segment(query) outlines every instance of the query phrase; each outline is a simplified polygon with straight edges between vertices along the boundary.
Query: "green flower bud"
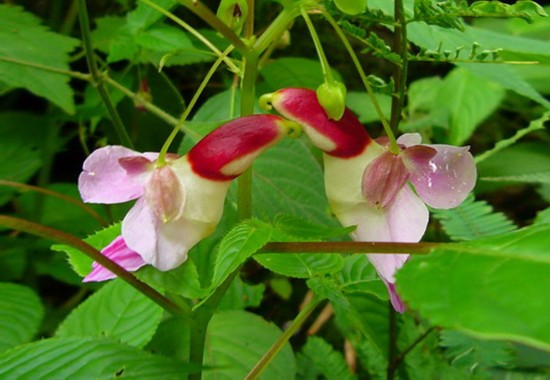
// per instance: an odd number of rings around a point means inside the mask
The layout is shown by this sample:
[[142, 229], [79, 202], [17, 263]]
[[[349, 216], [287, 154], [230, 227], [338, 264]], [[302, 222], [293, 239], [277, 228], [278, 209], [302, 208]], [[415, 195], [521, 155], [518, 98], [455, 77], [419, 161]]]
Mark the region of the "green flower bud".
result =
[[217, 12], [217, 16], [230, 28], [237, 34], [240, 34], [241, 31], [248, 14], [248, 5], [246, 0], [221, 0]]
[[356, 15], [366, 10], [367, 4], [367, 0], [333, 0], [338, 9], [342, 12], [349, 15]]
[[340, 120], [342, 117], [346, 108], [345, 103], [346, 95], [347, 91], [345, 85], [340, 82], [334, 81], [330, 83], [325, 82], [318, 87], [316, 91], [318, 101], [326, 112], [329, 119]]

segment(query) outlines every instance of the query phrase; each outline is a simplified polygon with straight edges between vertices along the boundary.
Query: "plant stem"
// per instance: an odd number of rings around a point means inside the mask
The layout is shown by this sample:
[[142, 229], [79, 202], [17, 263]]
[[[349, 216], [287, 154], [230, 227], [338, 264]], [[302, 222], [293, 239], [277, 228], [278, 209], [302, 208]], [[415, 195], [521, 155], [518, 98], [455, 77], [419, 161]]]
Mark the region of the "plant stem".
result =
[[394, 378], [396, 368], [394, 365], [397, 354], [397, 334], [398, 336], [397, 327], [397, 314], [393, 307], [391, 303], [388, 302], [389, 310], [389, 332], [388, 355], [387, 380], [393, 380]]
[[88, 13], [87, 11], [86, 0], [79, 0], [79, 14], [81, 31], [87, 62], [92, 78], [92, 83], [97, 89], [111, 117], [115, 131], [121, 144], [130, 148], [133, 148], [133, 144], [125, 128], [119, 115], [110, 98], [109, 94], [104, 86], [103, 77], [98, 68], [92, 44]]
[[38, 64], [33, 62], [23, 61], [6, 57], [0, 57], [0, 61], [3, 61], [22, 65], [35, 68], [46, 71], [50, 72], [64, 75], [78, 79], [86, 81], [91, 82], [92, 78], [90, 74], [85, 74], [80, 72], [62, 69], [57, 68], [55, 67]]
[[21, 183], [4, 180], [0, 180], [0, 186], [6, 186], [11, 187], [18, 188], [22, 190], [32, 191], [40, 193], [60, 199], [68, 203], [75, 205], [83, 210], [89, 214], [98, 221], [101, 226], [106, 227], [108, 224], [99, 214], [82, 202], [76, 199], [66, 195], [50, 190], [44, 188]]
[[247, 49], [247, 47], [241, 39], [222, 21], [207, 7], [201, 2], [197, 0], [179, 0], [177, 1], [199, 17], [217, 31], [224, 36], [224, 38], [234, 45], [237, 50], [244, 54]]
[[392, 100], [392, 108], [390, 123], [393, 130], [397, 130], [397, 129], [401, 120], [402, 109], [403, 110], [406, 87], [408, 67], [407, 52], [407, 26], [405, 16], [403, 0], [395, 0], [394, 7], [394, 17], [395, 21], [394, 34], [394, 50], [401, 58], [401, 65], [396, 65], [393, 74], [395, 88]]
[[346, 254], [372, 253], [383, 254], [406, 253], [413, 254], [429, 254], [434, 248], [450, 246], [450, 243], [402, 243], [372, 242], [272, 242], [267, 244], [259, 250], [257, 254], [274, 253], [290, 253], [294, 254], [317, 253], [321, 254], [325, 253]]
[[109, 259], [96, 249], [83, 241], [77, 237], [56, 229], [22, 219], [8, 216], [0, 215], [0, 225], [15, 230], [20, 231], [68, 245], [79, 250], [110, 271], [156, 303], [167, 311], [172, 314], [181, 316], [187, 319], [189, 314], [179, 306], [145, 283], [139, 280], [131, 273], [126, 270], [115, 262]]
[[408, 354], [423, 340], [433, 331], [437, 329], [437, 327], [431, 327], [422, 334], [402, 352], [398, 355], [395, 358], [393, 362], [394, 371], [397, 370], [400, 365]]
[[254, 33], [255, 5], [255, 1], [253, 0], [245, 0], [247, 1], [248, 11], [248, 15], [246, 20], [245, 21], [244, 34], [245, 38], [250, 39], [253, 37]]
[[320, 61], [322, 70], [324, 77], [325, 83], [333, 83], [334, 81], [330, 67], [322, 46], [321, 42], [312, 22], [306, 10], [303, 7], [301, 10], [301, 14], [307, 26], [317, 52], [318, 57]]
[[284, 8], [281, 12], [262, 34], [259, 36], [254, 45], [254, 49], [258, 55], [265, 51], [288, 27], [291, 22], [298, 16], [300, 15], [300, 10], [299, 3], [296, 2], [287, 7]]
[[271, 362], [277, 354], [304, 323], [315, 309], [322, 299], [314, 297], [300, 312], [290, 325], [257, 363], [251, 371], [247, 375], [244, 379], [251, 380], [257, 379]]
[[389, 149], [392, 153], [396, 154], [400, 151], [397, 143], [396, 138], [390, 125], [386, 119], [372, 88], [357, 56], [341, 28], [331, 15], [324, 9], [321, 11], [336, 32], [349, 54], [364, 85], [386, 133], [390, 141]]

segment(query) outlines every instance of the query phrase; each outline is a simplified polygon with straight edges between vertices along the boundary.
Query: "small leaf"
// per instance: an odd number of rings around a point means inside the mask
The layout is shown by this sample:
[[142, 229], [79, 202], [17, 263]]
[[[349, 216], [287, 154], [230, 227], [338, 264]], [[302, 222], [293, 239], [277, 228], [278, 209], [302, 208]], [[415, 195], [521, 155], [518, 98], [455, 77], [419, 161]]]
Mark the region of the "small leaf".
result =
[[181, 379], [188, 370], [185, 363], [154, 355], [107, 339], [72, 337], [70, 338], [52, 338], [42, 340], [13, 349], [0, 356], [0, 377], [4, 380], [37, 379], [59, 378], [68, 379], [112, 379], [116, 378], [161, 380], [168, 379]]
[[228, 289], [218, 307], [218, 310], [241, 310], [250, 307], [258, 307], [262, 300], [265, 289], [265, 285], [261, 283], [256, 285], [251, 285], [243, 282], [238, 276]]
[[25, 286], [9, 283], [0, 283], [0, 352], [4, 352], [8, 349], [27, 342], [31, 340], [37, 332], [44, 314], [44, 309], [38, 296], [33, 290]]
[[117, 279], [105, 285], [70, 313], [57, 330], [56, 337], [72, 337], [76, 336], [85, 337], [93, 336], [98, 337], [107, 337], [119, 340], [132, 346], [142, 347], [151, 339], [161, 319], [163, 312], [162, 308], [132, 287], [121, 280]]
[[303, 362], [301, 368], [302, 371], [304, 366], [309, 371], [313, 370], [309, 367], [314, 367], [323, 378], [328, 379], [333, 379], [346, 380], [355, 379], [356, 377], [351, 374], [341, 353], [335, 350], [331, 345], [321, 338], [313, 336], [309, 337], [305, 345], [302, 349], [301, 357], [307, 361]]
[[367, 293], [375, 295], [379, 299], [384, 300], [388, 300], [388, 294], [386, 288], [378, 276], [374, 268], [365, 255], [355, 254], [357, 255], [351, 255], [344, 258], [344, 266], [340, 272], [335, 276], [343, 293]]

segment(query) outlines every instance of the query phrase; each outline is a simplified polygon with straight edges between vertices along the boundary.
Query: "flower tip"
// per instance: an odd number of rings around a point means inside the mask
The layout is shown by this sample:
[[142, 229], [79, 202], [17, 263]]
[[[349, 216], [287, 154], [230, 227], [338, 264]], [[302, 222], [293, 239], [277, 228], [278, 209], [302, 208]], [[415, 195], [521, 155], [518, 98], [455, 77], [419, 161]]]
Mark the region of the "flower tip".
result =
[[289, 138], [299, 138], [302, 134], [303, 130], [301, 125], [299, 123], [289, 120], [287, 120], [283, 119], [278, 122], [279, 125]]
[[272, 109], [273, 108], [272, 104], [272, 100], [274, 93], [269, 93], [262, 95], [259, 99], [259, 105], [261, 109], [268, 111]]

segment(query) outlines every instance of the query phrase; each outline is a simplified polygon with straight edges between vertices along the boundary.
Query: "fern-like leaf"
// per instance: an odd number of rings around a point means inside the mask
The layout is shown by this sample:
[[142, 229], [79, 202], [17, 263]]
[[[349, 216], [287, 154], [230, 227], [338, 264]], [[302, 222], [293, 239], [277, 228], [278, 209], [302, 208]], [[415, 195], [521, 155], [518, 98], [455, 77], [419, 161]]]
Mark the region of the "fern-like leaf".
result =
[[515, 230], [518, 227], [501, 212], [494, 212], [492, 207], [484, 201], [475, 201], [473, 196], [469, 196], [461, 205], [453, 209], [447, 210], [434, 210], [433, 215], [440, 221], [445, 232], [454, 241], [465, 241], [474, 240], [479, 238], [502, 234]]
[[339, 380], [346, 380], [357, 379], [349, 370], [341, 353], [334, 350], [332, 346], [321, 338], [317, 337], [310, 337], [304, 347], [299, 357], [299, 361], [307, 365], [301, 365], [303, 378], [319, 378]]

